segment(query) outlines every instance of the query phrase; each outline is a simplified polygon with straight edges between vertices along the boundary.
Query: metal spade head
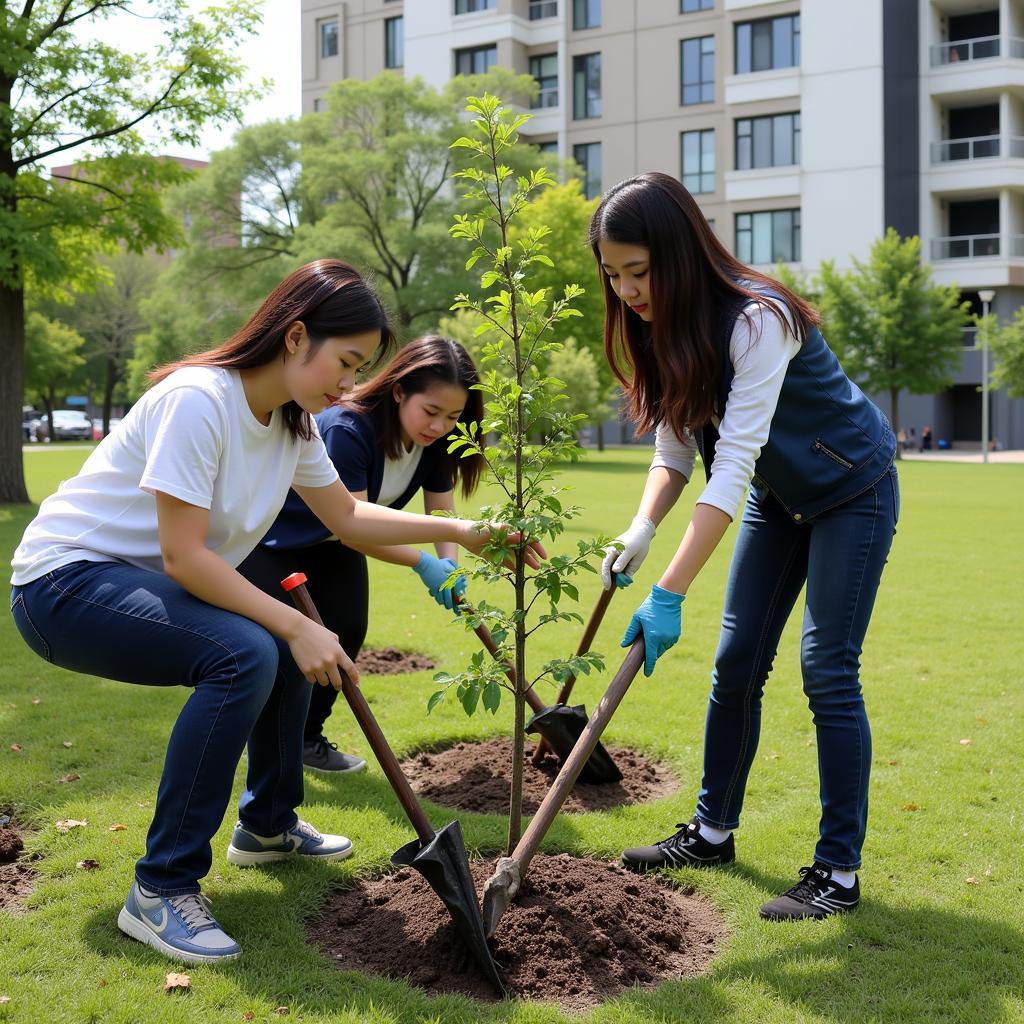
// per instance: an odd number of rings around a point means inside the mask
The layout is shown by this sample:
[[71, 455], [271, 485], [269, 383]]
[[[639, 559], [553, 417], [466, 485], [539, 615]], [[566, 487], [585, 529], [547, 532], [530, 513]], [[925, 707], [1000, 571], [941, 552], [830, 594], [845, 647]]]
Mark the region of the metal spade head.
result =
[[499, 921], [520, 888], [522, 877], [519, 864], [514, 858], [504, 857], [499, 859], [494, 873], [485, 883], [483, 897], [483, 917], [487, 938], [494, 937]]
[[409, 866], [420, 872], [445, 905], [455, 924], [486, 976], [503, 996], [506, 991], [487, 944], [484, 927], [459, 823], [456, 819], [436, 832], [427, 844], [415, 840], [403, 846], [392, 855], [391, 862], [397, 866]]
[[[525, 727], [528, 733], [538, 733], [546, 739], [560, 761], [564, 764], [587, 724], [588, 718], [584, 705], [571, 706], [557, 704], [543, 709], [532, 716]], [[624, 777], [602, 743], [598, 743], [580, 772], [578, 780], [586, 783], [599, 784], [611, 784], [619, 781]]]

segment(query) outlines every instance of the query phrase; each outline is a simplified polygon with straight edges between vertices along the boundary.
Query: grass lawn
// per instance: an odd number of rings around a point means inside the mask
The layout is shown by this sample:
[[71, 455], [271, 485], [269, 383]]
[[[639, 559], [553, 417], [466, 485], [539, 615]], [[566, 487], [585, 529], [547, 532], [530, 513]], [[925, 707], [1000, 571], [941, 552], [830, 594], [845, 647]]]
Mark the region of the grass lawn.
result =
[[[818, 818], [815, 733], [799, 686], [797, 614], [783, 641], [766, 697], [761, 745], [749, 787], [735, 866], [715, 872], [678, 871], [678, 880], [705, 893], [724, 913], [732, 935], [708, 976], [624, 996], [590, 1015], [597, 1022], [987, 1022], [1024, 1020], [1024, 698], [1020, 681], [1024, 662], [1022, 467], [905, 463], [902, 516], [865, 651], [863, 678], [874, 734], [874, 769], [861, 910], [849, 917], [799, 925], [763, 923], [756, 907], [791, 883], [812, 854]], [[224, 862], [232, 811], [214, 842], [214, 868], [204, 884], [221, 922], [246, 951], [237, 965], [192, 968], [189, 992], [162, 992], [170, 962], [122, 936], [114, 923], [145, 839], [168, 732], [187, 691], [137, 687], [78, 676], [49, 666], [26, 649], [7, 615], [0, 617], [0, 652], [6, 680], [0, 704], [0, 805], [15, 808], [42, 876], [25, 915], [0, 917], [0, 1022], [276, 1021], [275, 1007], [289, 1006], [291, 1019], [320, 1022], [561, 1021], [564, 1015], [547, 1005], [509, 1002], [488, 1009], [458, 998], [429, 999], [404, 984], [338, 972], [303, 940], [303, 921], [330, 888], [356, 876], [380, 871], [411, 832], [379, 769], [355, 778], [307, 777], [305, 816], [320, 828], [352, 836], [357, 854], [341, 865], [285, 865], [242, 872]], [[559, 820], [544, 849], [615, 858], [622, 847], [660, 839], [691, 814], [700, 776], [703, 722], [732, 532], [684, 605], [684, 635], [650, 680], [638, 679], [608, 730], [610, 742], [635, 745], [668, 761], [682, 780], [681, 792], [652, 805]], [[476, 639], [446, 619], [408, 570], [375, 565], [369, 644], [402, 646], [435, 655], [443, 666], [462, 666]], [[511, 710], [467, 719], [454, 701], [425, 717], [431, 673], [365, 681], [364, 688], [386, 734], [401, 753], [439, 740], [482, 736], [508, 729]], [[641, 488], [648, 451], [609, 451], [565, 473], [590, 530], [616, 533], [628, 523]], [[694, 495], [689, 493], [663, 527], [635, 588], [615, 598], [595, 647], [619, 665], [617, 644], [631, 610], [660, 571], [683, 528]], [[80, 464], [84, 451], [32, 448], [25, 452], [31, 493], [37, 501]], [[493, 854], [504, 840], [499, 817], [459, 814], [469, 846]], [[340, 704], [327, 729], [341, 749], [369, 753], [351, 717]], [[0, 548], [8, 559], [32, 510], [0, 507]], [[538, 633], [534, 659], [573, 649], [579, 631], [554, 634]], [[599, 591], [595, 577], [582, 587], [581, 612], [588, 614]], [[53, 824], [63, 818], [85, 819], [88, 825], [61, 836]], [[590, 707], [607, 677], [580, 687]], [[75, 869], [86, 857], [100, 862], [98, 871]], [[450, 815], [427, 806], [438, 825]]]

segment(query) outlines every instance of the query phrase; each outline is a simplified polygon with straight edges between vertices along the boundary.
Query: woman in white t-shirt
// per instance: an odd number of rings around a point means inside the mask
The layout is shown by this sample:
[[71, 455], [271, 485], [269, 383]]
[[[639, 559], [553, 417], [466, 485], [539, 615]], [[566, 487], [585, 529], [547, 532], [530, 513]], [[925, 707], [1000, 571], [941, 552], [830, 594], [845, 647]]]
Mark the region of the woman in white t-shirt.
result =
[[[193, 689], [172, 730], [146, 848], [117, 924], [127, 934], [178, 960], [198, 963], [237, 958], [241, 947], [218, 926], [198, 885], [212, 864], [210, 840], [221, 824], [242, 750], [248, 745], [248, 775], [230, 848], [247, 864], [301, 856], [340, 860], [352, 851], [348, 838], [320, 834], [294, 813], [302, 798], [302, 731], [312, 683], [341, 687], [341, 672], [359, 678], [335, 634], [248, 583], [235, 569], [268, 530], [292, 486], [333, 535], [362, 545], [453, 541], [479, 552], [487, 538], [468, 521], [415, 515], [355, 500], [339, 479], [311, 418], [353, 385], [356, 371], [389, 348], [394, 338], [379, 299], [354, 269], [339, 260], [320, 260], [287, 276], [236, 335], [217, 348], [153, 372], [154, 385], [86, 461], [80, 473], [43, 502], [12, 559], [12, 614], [27, 645], [48, 661], [76, 671], [146, 685], [186, 685]], [[303, 675], [279, 671], [279, 661], [292, 658]]]

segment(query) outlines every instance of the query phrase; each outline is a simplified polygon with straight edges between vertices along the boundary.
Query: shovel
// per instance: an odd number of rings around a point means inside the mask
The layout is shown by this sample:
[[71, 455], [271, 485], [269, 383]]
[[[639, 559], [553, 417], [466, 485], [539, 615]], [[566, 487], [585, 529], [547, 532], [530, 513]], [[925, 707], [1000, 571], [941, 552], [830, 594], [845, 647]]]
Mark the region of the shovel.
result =
[[[586, 712], [584, 706], [569, 707], [564, 704], [560, 694], [560, 703], [547, 708], [540, 697], [531, 687], [525, 693], [526, 700], [534, 714], [526, 725], [526, 732], [541, 734], [542, 742], [546, 741], [563, 765], [575, 746], [587, 723]], [[597, 743], [579, 773], [580, 782], [598, 784], [611, 784], [619, 781], [624, 777], [602, 744]], [[514, 668], [502, 659], [488, 628], [482, 623], [475, 628], [475, 633], [493, 658], [502, 664], [513, 686], [517, 683]], [[588, 627], [587, 648], [593, 636]], [[539, 760], [535, 754], [532, 762], [536, 765]], [[600, 618], [592, 631], [596, 633]]]
[[[458, 820], [454, 820], [437, 832], [433, 830], [412, 789], [360, 690], [343, 672], [342, 692], [396, 796], [417, 834], [417, 839], [403, 846], [392, 855], [391, 862], [397, 866], [409, 866], [420, 872], [445, 905], [455, 925], [487, 978], [503, 996], [505, 989], [487, 944], [477, 897]], [[307, 578], [303, 573], [295, 573], [280, 582], [300, 611], [318, 623], [323, 624], [305, 585]]]
[[[616, 589], [612, 587], [607, 590], [603, 590], [588, 622], [576, 653], [577, 658], [588, 652]], [[566, 705], [570, 696], [577, 677], [574, 673], [566, 679], [558, 694], [556, 705]], [[552, 747], [543, 733], [536, 747], [532, 759], [534, 765], [538, 765]], [[617, 781], [622, 778], [620, 772], [617, 778], [607, 781]], [[579, 730], [574, 734], [574, 740], [579, 738]], [[534, 725], [537, 721], [536, 716], [530, 724]], [[565, 755], [559, 755], [564, 764]], [[582, 781], [589, 781], [585, 777]]]
[[501, 918], [519, 889], [530, 862], [598, 741], [603, 730], [621, 701], [644, 661], [644, 641], [642, 633], [633, 643], [622, 665], [612, 680], [577, 742], [511, 856], [499, 858], [495, 872], [485, 883], [483, 899], [483, 914], [487, 938], [493, 937]]

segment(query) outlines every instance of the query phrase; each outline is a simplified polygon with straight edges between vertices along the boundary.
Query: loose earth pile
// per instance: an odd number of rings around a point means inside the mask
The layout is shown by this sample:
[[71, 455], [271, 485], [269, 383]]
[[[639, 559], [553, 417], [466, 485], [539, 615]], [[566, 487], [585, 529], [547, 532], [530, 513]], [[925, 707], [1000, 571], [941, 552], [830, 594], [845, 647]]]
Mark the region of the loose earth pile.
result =
[[437, 663], [429, 657], [415, 653], [405, 652], [390, 647], [381, 649], [368, 649], [361, 651], [355, 662], [359, 671], [368, 675], [394, 675], [422, 671], [435, 668]]
[[23, 850], [23, 842], [20, 832], [12, 824], [0, 828], [0, 911], [12, 911], [22, 908], [25, 899], [32, 890], [36, 874], [27, 864], [19, 863], [17, 859]]
[[[522, 889], [505, 913], [490, 947], [511, 993], [518, 997], [559, 1003], [566, 1011], [581, 1012], [633, 987], [651, 988], [664, 981], [702, 974], [727, 933], [720, 917], [700, 896], [674, 888], [661, 876], [633, 874], [612, 863], [564, 855], [534, 857]], [[499, 997], [481, 973], [440, 900], [418, 873], [407, 867], [380, 879], [360, 881], [354, 888], [335, 892], [309, 930], [314, 943], [341, 969], [401, 978], [431, 994], [460, 993], [490, 1003]], [[471, 865], [478, 892], [493, 869], [493, 861]]]

